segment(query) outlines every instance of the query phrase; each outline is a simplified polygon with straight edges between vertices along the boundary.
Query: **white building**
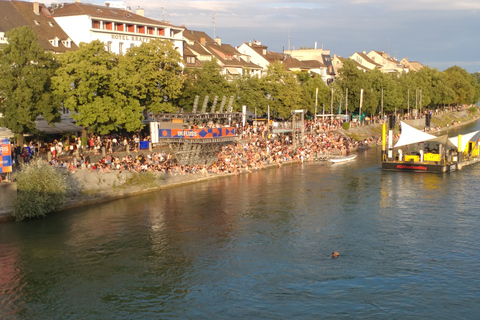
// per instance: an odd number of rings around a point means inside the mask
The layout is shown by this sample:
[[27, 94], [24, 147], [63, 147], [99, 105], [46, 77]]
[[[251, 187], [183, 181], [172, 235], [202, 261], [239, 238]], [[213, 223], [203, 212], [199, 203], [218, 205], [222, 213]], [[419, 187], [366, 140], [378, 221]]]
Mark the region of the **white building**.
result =
[[53, 17], [58, 24], [68, 35], [72, 39], [74, 43], [78, 45], [82, 42], [89, 43], [95, 40], [99, 40], [104, 43], [109, 51], [118, 54], [125, 54], [127, 49], [153, 39], [161, 39], [173, 41], [175, 49], [183, 56], [183, 28], [170, 25], [168, 22], [162, 22], [144, 17], [144, 9], [137, 9], [136, 13], [132, 13], [128, 7], [118, 5], [112, 1], [112, 5], [107, 1], [107, 6], [103, 6], [81, 3], [77, 0], [77, 2], [73, 3], [52, 4], [50, 11]]
[[254, 64], [261, 67], [265, 71], [267, 70], [268, 66], [272, 63], [276, 61], [283, 61], [283, 54], [269, 51], [267, 46], [263, 45], [258, 40], [253, 42], [245, 43], [236, 48], [238, 52], [242, 54], [241, 58], [246, 61]]

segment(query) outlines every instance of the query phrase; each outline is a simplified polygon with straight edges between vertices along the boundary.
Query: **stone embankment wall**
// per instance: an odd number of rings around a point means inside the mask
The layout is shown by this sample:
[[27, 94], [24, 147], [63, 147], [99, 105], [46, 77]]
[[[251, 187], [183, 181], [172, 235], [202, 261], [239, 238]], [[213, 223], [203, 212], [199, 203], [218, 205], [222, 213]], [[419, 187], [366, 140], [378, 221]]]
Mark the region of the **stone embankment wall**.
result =
[[15, 199], [17, 191], [16, 184], [17, 183], [6, 183], [2, 182], [1, 184], [0, 182], [0, 221], [3, 215], [4, 217], [11, 209], [13, 204], [13, 200]]

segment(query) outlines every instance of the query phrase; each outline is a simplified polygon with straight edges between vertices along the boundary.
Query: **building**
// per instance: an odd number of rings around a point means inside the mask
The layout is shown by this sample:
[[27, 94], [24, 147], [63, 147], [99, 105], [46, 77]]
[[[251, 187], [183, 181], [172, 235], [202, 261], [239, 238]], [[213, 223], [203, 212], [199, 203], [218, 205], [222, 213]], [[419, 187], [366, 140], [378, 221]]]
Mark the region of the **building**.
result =
[[106, 2], [106, 6], [102, 6], [90, 4], [82, 3], [77, 0], [75, 3], [52, 4], [50, 11], [57, 24], [62, 27], [77, 46], [82, 42], [89, 43], [95, 40], [99, 40], [104, 43], [109, 51], [121, 55], [126, 53], [129, 48], [154, 39], [159, 39], [172, 41], [176, 49], [183, 56], [183, 28], [173, 26], [167, 22], [161, 22], [144, 16], [144, 10], [139, 8], [134, 14], [129, 8], [124, 5], [111, 5], [115, 3]]
[[410, 70], [406, 67], [394, 57], [390, 57], [390, 55], [383, 51], [382, 52], [373, 50], [366, 55], [375, 62], [381, 65], [380, 70], [384, 73], [400, 72], [400, 73], [404, 71], [407, 72]]
[[277, 53], [269, 51], [267, 46], [262, 45], [260, 41], [255, 41], [243, 44], [236, 48], [239, 53], [242, 54], [241, 58], [245, 60], [261, 67], [262, 69], [262, 73], [265, 72], [270, 64], [276, 61], [284, 61], [284, 55], [280, 53]]
[[192, 66], [201, 67], [202, 63], [214, 59], [218, 62], [223, 74], [229, 78], [242, 75], [246, 72], [255, 75], [261, 76], [262, 68], [251, 61], [246, 61], [241, 53], [229, 44], [223, 44], [220, 38], [213, 39], [204, 32], [185, 29], [183, 34], [185, 43], [184, 46], [184, 52], [186, 52], [190, 55], [184, 58], [186, 66]]
[[355, 61], [367, 70], [372, 70], [376, 68], [381, 70], [382, 66], [382, 65], [376, 62], [369, 57], [367, 56], [366, 51], [362, 51], [364, 52], [356, 52], [348, 58], [355, 60], [353, 61]]
[[283, 62], [283, 63], [289, 71], [296, 72], [308, 72], [312, 76], [319, 75], [323, 78], [325, 76], [326, 66], [317, 60], [301, 60], [291, 57], [287, 57]]
[[408, 61], [408, 57], [405, 57], [399, 62], [403, 65], [410, 71], [418, 71], [425, 66], [422, 65], [422, 64], [416, 61]]
[[[339, 69], [341, 69], [346, 59], [340, 56], [337, 56], [335, 53], [334, 56], [332, 60], [332, 64], [337, 78], [339, 75]], [[353, 60], [356, 64], [357, 68], [362, 71], [365, 72], [369, 69], [358, 63], [357, 61]]]
[[330, 54], [330, 50], [318, 49], [315, 48], [313, 49], [285, 50], [283, 54], [288, 55], [301, 61], [317, 61], [321, 63], [321, 69], [320, 74], [322, 79], [325, 83], [329, 83], [334, 80], [335, 76], [335, 72]]
[[62, 53], [79, 49], [72, 40], [58, 24], [54, 19], [49, 9], [44, 5], [37, 2], [11, 1], [0, 1], [0, 45], [5, 44], [9, 41], [5, 36], [5, 33], [15, 28], [25, 26], [30, 26], [38, 37], [38, 42], [45, 51], [55, 53]]

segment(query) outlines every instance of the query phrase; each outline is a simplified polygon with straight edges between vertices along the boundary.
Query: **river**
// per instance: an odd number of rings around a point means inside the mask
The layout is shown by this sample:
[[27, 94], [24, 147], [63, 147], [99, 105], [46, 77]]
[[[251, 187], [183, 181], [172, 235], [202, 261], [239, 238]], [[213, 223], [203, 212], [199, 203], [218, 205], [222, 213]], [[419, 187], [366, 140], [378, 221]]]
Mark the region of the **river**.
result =
[[[417, 174], [380, 171], [379, 149], [361, 151], [355, 161], [341, 164], [311, 163], [292, 165], [185, 186], [54, 214], [44, 219], [0, 224], [0, 319], [353, 319], [474, 319], [480, 312], [480, 206], [478, 202], [480, 165], [469, 166], [460, 171], [443, 174]], [[340, 257], [334, 260], [329, 257], [331, 251], [339, 251]], [[472, 130], [480, 124], [472, 124], [466, 130]]]

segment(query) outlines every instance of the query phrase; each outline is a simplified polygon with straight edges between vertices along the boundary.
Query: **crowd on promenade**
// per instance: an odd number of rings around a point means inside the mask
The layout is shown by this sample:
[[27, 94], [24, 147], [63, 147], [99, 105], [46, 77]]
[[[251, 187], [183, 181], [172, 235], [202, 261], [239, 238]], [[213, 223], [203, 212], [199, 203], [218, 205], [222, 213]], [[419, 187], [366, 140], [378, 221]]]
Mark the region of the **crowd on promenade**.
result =
[[[233, 144], [223, 146], [218, 155], [218, 161], [207, 164], [182, 165], [177, 162], [172, 155], [165, 149], [157, 151], [139, 150], [138, 145], [140, 141], [150, 139], [146, 136], [141, 138], [136, 136], [124, 141], [134, 141], [129, 147], [130, 152], [114, 152], [115, 140], [118, 146], [118, 138], [110, 136], [106, 137], [92, 137], [94, 141], [99, 141], [99, 145], [103, 146], [106, 152], [104, 156], [98, 157], [98, 161], [89, 161], [92, 155], [98, 152], [93, 148], [79, 148], [78, 157], [64, 157], [69, 151], [61, 152], [51, 159], [51, 164], [57, 167], [66, 169], [74, 173], [78, 170], [107, 174], [113, 172], [120, 173], [126, 171], [134, 173], [145, 172], [151, 172], [157, 174], [191, 174], [195, 173], [210, 174], [237, 174], [263, 168], [269, 165], [275, 165], [279, 167], [284, 163], [293, 161], [298, 162], [314, 161], [332, 156], [346, 155], [358, 148], [380, 143], [379, 139], [372, 137], [359, 142], [345, 136], [338, 131], [341, 126], [341, 122], [335, 119], [322, 121], [306, 121], [303, 138], [298, 137], [294, 140], [291, 134], [273, 134], [270, 128], [266, 125], [240, 127], [240, 140]], [[108, 149], [109, 141], [112, 141], [112, 148]]]

